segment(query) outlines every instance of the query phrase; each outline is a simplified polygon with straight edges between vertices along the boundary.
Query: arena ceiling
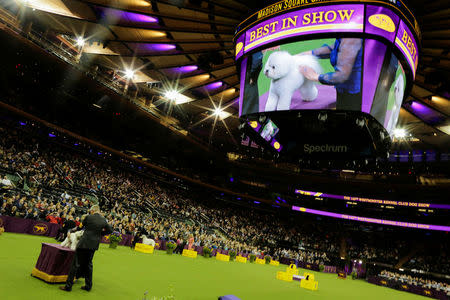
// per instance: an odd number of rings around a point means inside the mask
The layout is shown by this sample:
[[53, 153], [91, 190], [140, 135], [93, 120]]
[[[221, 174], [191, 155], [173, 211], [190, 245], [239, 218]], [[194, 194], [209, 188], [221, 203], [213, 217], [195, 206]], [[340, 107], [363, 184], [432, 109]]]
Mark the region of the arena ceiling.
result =
[[[129, 83], [132, 91], [137, 88], [137, 104], [146, 109], [155, 109], [172, 117], [175, 127], [213, 143], [238, 143], [238, 112], [239, 82], [234, 59], [233, 35], [237, 24], [257, 9], [273, 1], [196, 0], [8, 0], [31, 12], [34, 24], [45, 27], [47, 33], [54, 36], [77, 52], [81, 51], [82, 62], [100, 66], [98, 70], [111, 78], [111, 73], [116, 74], [118, 79]], [[431, 147], [446, 148], [450, 145], [450, 93], [449, 89], [450, 67], [450, 2], [446, 0], [429, 1], [413, 0], [408, 2], [416, 16], [422, 31], [422, 46], [417, 76], [411, 94], [404, 103], [398, 124], [423, 143]]]

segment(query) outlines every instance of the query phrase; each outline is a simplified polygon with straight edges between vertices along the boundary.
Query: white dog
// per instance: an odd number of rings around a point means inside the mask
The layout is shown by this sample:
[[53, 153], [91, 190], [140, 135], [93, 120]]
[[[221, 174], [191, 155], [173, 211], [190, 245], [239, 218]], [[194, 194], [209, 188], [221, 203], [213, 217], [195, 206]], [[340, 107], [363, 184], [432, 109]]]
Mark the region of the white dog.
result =
[[289, 110], [293, 94], [294, 94], [295, 90], [299, 90], [303, 100], [306, 101], [311, 101], [315, 100], [318, 94], [318, 91], [315, 83], [307, 79], [300, 73], [299, 68], [302, 65], [310, 67], [320, 75], [322, 72], [321, 67], [316, 57], [311, 55], [304, 55], [294, 56], [285, 51], [277, 51], [270, 55], [264, 69], [264, 74], [272, 80], [266, 105], [265, 111], [285, 110]]
[[395, 101], [394, 105], [392, 109], [392, 113], [388, 124], [386, 128], [389, 133], [393, 130], [397, 123], [401, 106], [403, 100], [405, 87], [404, 86], [404, 81], [402, 76], [399, 76], [396, 80], [394, 86], [394, 95]]
[[80, 239], [84, 232], [85, 231], [80, 231], [70, 232], [70, 230], [67, 234], [67, 236], [63, 242], [62, 241], [61, 246], [70, 248], [73, 250], [75, 250], [78, 243]]
[[148, 236], [143, 235], [141, 236], [142, 240], [142, 243], [146, 245], [150, 245], [154, 247], [155, 245], [155, 241], [152, 239], [146, 237]]
[[261, 133], [262, 139], [263, 137], [266, 141], [270, 141], [271, 138], [277, 133], [278, 133], [278, 127], [276, 130], [273, 126], [272, 122], [268, 122], [264, 127], [263, 131]]
[[268, 141], [271, 138], [274, 131], [274, 129], [271, 122], [268, 122], [266, 126], [264, 128], [261, 134], [262, 138], [263, 138]]

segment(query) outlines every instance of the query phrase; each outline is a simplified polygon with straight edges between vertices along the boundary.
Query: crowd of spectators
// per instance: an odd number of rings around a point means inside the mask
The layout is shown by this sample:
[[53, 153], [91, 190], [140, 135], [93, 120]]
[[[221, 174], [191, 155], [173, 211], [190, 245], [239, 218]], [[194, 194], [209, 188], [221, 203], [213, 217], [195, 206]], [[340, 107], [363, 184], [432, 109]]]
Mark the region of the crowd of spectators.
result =
[[450, 258], [447, 249], [444, 249], [443, 251], [435, 255], [429, 255], [423, 254], [415, 256], [404, 265], [404, 267], [415, 271], [419, 271], [440, 273], [449, 274], [450, 272]]
[[417, 286], [429, 289], [434, 289], [438, 291], [442, 291], [449, 295], [450, 295], [450, 284], [429, 279], [425, 279], [417, 276], [413, 276], [408, 274], [402, 274], [385, 270], [383, 270], [379, 275], [379, 276], [389, 280], [393, 280], [402, 284], [406, 284], [410, 285]]
[[[2, 192], [0, 214], [11, 216], [44, 220], [63, 225], [67, 221], [79, 222], [93, 200], [85, 196], [91, 193], [98, 201], [106, 217], [115, 230], [123, 234], [130, 234], [138, 237], [144, 234], [154, 239], [172, 240], [183, 246], [192, 236], [195, 245], [256, 254], [268, 254], [278, 259], [284, 257], [309, 263], [322, 264], [334, 264], [342, 255], [341, 248], [342, 237], [339, 226], [336, 222], [330, 226], [319, 225], [315, 222], [292, 223], [273, 214], [255, 209], [241, 209], [234, 205], [219, 201], [212, 201], [193, 196], [175, 186], [157, 180], [133, 169], [127, 168], [125, 164], [113, 164], [107, 159], [96, 159], [86, 154], [82, 154], [52, 143], [41, 143], [39, 139], [23, 135], [20, 130], [0, 127], [0, 167], [10, 173], [15, 172], [21, 176], [16, 186], [4, 175], [1, 180]], [[345, 255], [352, 259], [396, 264], [400, 257], [398, 250], [403, 246], [398, 244], [378, 248], [362, 242], [349, 245]], [[57, 195], [49, 194], [47, 190], [79, 187], [84, 192], [77, 196], [65, 191]], [[425, 262], [425, 258], [413, 259], [415, 263]]]

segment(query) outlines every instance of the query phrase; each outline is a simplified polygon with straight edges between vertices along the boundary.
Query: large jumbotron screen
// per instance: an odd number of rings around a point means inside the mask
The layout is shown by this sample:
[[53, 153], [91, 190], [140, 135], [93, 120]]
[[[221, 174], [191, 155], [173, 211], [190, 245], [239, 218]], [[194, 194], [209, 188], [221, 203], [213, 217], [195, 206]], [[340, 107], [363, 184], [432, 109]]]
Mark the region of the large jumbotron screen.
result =
[[239, 27], [236, 36], [236, 59], [240, 68], [241, 92], [239, 102], [240, 116], [294, 110], [325, 110], [362, 112], [371, 116], [377, 121], [390, 133], [395, 127], [402, 102], [409, 90], [414, 79], [418, 61], [418, 45], [416, 41], [419, 34], [415, 19], [401, 1], [358, 1], [354, 3], [339, 4], [340, 1], [282, 1], [265, 8], [249, 18]]

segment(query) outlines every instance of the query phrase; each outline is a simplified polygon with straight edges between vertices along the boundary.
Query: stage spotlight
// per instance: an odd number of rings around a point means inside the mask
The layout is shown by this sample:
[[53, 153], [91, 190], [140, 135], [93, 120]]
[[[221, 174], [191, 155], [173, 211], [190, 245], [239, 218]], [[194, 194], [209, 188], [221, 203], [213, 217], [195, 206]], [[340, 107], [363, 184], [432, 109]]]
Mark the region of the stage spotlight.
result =
[[221, 108], [215, 108], [213, 114], [214, 115], [218, 117], [222, 120], [226, 118], [231, 115], [231, 114], [225, 111]]
[[394, 137], [398, 139], [405, 138], [407, 134], [405, 129], [401, 128], [397, 128], [395, 129], [394, 129], [393, 133]]
[[169, 90], [164, 93], [164, 97], [170, 101], [177, 105], [180, 104], [186, 103], [192, 101], [192, 99], [174, 90]]
[[84, 38], [80, 36], [76, 38], [76, 45], [80, 47], [84, 46], [85, 42]]
[[179, 93], [176, 91], [173, 90], [165, 92], [164, 97], [171, 101], [172, 101], [176, 102], [180, 97], [180, 93]]
[[129, 79], [133, 79], [134, 75], [134, 71], [130, 69], [126, 69], [125, 72], [125, 78]]

